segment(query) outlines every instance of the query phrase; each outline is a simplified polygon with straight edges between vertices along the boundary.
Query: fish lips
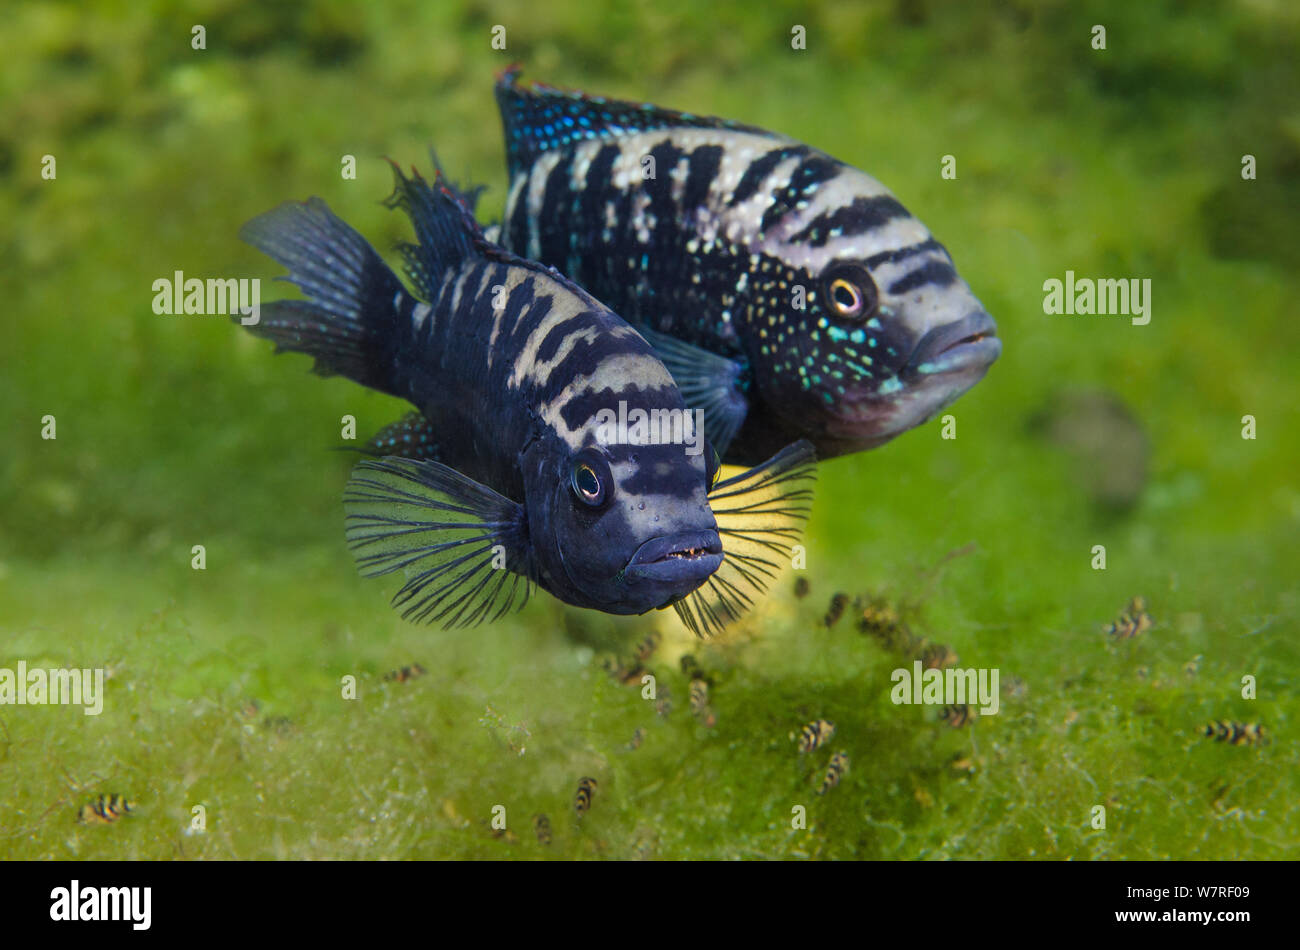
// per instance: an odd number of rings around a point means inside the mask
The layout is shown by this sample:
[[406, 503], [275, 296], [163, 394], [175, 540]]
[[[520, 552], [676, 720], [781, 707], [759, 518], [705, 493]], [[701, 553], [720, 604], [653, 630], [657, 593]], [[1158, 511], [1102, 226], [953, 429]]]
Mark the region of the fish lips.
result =
[[993, 319], [981, 309], [959, 320], [933, 328], [919, 339], [907, 363], [898, 373], [892, 389], [879, 388], [874, 384], [849, 390], [841, 400], [838, 412], [826, 423], [822, 449], [824, 457], [873, 448], [924, 422], [976, 384], [1000, 355], [1002, 346]]
[[657, 582], [680, 588], [683, 595], [702, 583], [718, 569], [723, 559], [721, 542], [717, 530], [695, 530], [666, 535], [648, 540], [639, 547], [622, 572], [626, 580]]
[[982, 376], [1001, 353], [1002, 345], [996, 334], [996, 326], [991, 316], [981, 310], [972, 313], [960, 320], [933, 328], [921, 337], [900, 377], [906, 380], [953, 373], [973, 376], [972, 384]]

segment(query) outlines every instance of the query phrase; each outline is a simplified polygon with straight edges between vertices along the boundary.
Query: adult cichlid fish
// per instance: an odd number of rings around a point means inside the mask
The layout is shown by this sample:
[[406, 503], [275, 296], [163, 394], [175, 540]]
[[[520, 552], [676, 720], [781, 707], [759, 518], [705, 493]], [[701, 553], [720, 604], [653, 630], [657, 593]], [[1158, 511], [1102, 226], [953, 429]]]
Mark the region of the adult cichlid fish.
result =
[[739, 123], [518, 82], [516, 66], [500, 77], [495, 90], [504, 125], [510, 185], [498, 241], [507, 249], [556, 267], [638, 328], [655, 346], [692, 406], [704, 409], [708, 434], [726, 461], [752, 464], [797, 437], [811, 440], [822, 458], [872, 448], [927, 420], [980, 380], [1001, 351], [994, 322], [956, 272], [946, 249], [877, 180], [810, 146]]
[[673, 605], [696, 633], [711, 631], [741, 613], [787, 554], [806, 512], [814, 459], [808, 443], [790, 445], [764, 465], [717, 484], [718, 457], [705, 445], [693, 455], [688, 443], [601, 428], [611, 411], [658, 413], [689, 422], [687, 406], [672, 378], [648, 344], [616, 314], [556, 272], [489, 244], [459, 196], [441, 180], [406, 179], [395, 167], [397, 185], [389, 204], [409, 213], [418, 241], [400, 247], [418, 297], [409, 292], [364, 238], [333, 214], [321, 199], [285, 204], [248, 222], [240, 236], [281, 263], [308, 299], [272, 302], [249, 329], [288, 350], [312, 355], [321, 375], [338, 374], [413, 403], [418, 412], [382, 432], [372, 444], [385, 457], [359, 462], [345, 493], [347, 537], [364, 575], [402, 572], [407, 580], [393, 601], [408, 619], [461, 626], [499, 617], [525, 601], [534, 582], [566, 603], [622, 615]]

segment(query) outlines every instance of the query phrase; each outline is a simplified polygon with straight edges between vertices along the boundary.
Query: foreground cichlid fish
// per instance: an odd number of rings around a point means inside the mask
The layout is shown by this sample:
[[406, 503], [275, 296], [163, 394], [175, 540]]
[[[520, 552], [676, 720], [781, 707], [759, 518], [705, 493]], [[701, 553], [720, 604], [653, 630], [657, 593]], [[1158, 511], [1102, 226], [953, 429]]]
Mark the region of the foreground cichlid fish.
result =
[[272, 302], [250, 331], [275, 341], [280, 349], [310, 354], [322, 375], [337, 374], [414, 403], [419, 412], [381, 433], [377, 444], [407, 448], [358, 465], [345, 494], [348, 539], [365, 575], [403, 572], [408, 580], [393, 600], [405, 618], [460, 626], [497, 618], [525, 601], [533, 582], [569, 604], [623, 615], [672, 605], [697, 634], [717, 628], [740, 613], [774, 573], [805, 515], [814, 458], [808, 443], [788, 446], [765, 465], [715, 485], [718, 457], [705, 445], [694, 455], [681, 442], [622, 443], [601, 432], [602, 411], [661, 413], [690, 422], [684, 399], [649, 345], [614, 313], [554, 271], [490, 245], [451, 188], [398, 174], [391, 205], [403, 207], [411, 218], [419, 243], [401, 246], [408, 275], [424, 301], [409, 293], [370, 245], [317, 199], [284, 205], [247, 223], [240, 236], [281, 263], [308, 299]]
[[877, 180], [807, 145], [734, 122], [516, 82], [517, 67], [510, 68], [495, 86], [504, 126], [510, 185], [498, 242], [518, 254], [552, 265], [631, 322], [653, 343], [692, 406], [704, 409], [708, 435], [725, 460], [749, 465], [796, 438], [810, 439], [821, 458], [872, 448], [927, 420], [977, 382], [1001, 352], [993, 321], [957, 274], [945, 248]]

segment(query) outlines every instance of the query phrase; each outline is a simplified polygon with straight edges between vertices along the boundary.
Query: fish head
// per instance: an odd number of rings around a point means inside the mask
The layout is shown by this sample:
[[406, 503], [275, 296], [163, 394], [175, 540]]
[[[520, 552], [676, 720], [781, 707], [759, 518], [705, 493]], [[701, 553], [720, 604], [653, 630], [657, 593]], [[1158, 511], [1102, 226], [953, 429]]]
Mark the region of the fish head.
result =
[[559, 444], [547, 463], [533, 467], [527, 490], [529, 523], [538, 562], [548, 589], [568, 602], [618, 614], [637, 614], [670, 605], [701, 586], [721, 566], [723, 554], [717, 524], [708, 501], [708, 487], [716, 475], [716, 455], [703, 443], [704, 451], [689, 454], [687, 445], [604, 443], [591, 437], [576, 451]]
[[817, 441], [822, 457], [875, 447], [931, 418], [978, 382], [1002, 352], [994, 321], [958, 274], [946, 249], [878, 181], [847, 167], [810, 200], [807, 211], [788, 217], [768, 240], [788, 268], [787, 281], [806, 287], [805, 306], [775, 316], [795, 324], [777, 338], [773, 374], [786, 376], [776, 403]]

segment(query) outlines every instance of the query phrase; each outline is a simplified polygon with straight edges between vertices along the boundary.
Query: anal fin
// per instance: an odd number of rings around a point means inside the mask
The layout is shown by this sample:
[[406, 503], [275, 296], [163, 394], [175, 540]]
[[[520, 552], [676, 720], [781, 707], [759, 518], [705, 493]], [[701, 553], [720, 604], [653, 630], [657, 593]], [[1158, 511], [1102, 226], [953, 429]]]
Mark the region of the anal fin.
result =
[[375, 456], [392, 456], [409, 459], [439, 460], [439, 450], [432, 424], [419, 412], [411, 412], [399, 420], [381, 429], [362, 449], [365, 454]]

